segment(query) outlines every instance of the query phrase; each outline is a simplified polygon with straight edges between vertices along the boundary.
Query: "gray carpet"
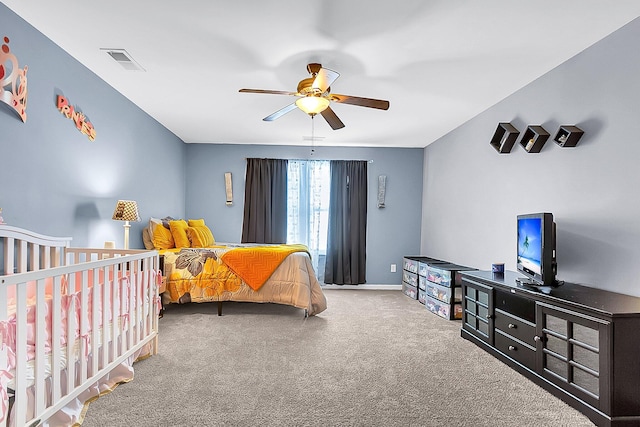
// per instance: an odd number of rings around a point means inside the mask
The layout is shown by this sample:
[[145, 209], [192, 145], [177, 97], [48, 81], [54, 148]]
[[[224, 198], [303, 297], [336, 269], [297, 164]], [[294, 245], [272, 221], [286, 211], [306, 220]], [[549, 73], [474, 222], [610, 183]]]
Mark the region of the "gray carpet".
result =
[[273, 304], [225, 303], [223, 316], [218, 318], [214, 304], [171, 305], [160, 322], [159, 354], [135, 364], [135, 380], [90, 404], [83, 426], [481, 426], [594, 426], [587, 418], [460, 336], [460, 322], [441, 319], [398, 291], [342, 290], [325, 290], [329, 309], [317, 316], [305, 319], [302, 310]]

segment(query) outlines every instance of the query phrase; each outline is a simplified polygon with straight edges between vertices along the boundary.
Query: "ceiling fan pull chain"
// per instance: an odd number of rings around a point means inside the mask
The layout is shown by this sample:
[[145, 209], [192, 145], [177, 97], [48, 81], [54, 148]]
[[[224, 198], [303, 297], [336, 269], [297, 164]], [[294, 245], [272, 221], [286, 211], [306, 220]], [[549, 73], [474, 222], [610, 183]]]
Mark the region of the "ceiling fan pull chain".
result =
[[311, 156], [313, 156], [315, 152], [315, 145], [314, 126], [314, 121], [315, 115], [312, 115], [311, 117], [312, 123], [311, 142]]

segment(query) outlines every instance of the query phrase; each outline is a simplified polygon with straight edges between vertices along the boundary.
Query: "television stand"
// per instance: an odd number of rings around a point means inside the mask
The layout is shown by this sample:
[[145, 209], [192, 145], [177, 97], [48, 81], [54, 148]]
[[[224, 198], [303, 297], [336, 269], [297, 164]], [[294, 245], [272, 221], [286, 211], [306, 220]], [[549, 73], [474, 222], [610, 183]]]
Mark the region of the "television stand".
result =
[[637, 359], [640, 352], [640, 342], [637, 338], [637, 332], [640, 328], [640, 298], [566, 282], [561, 286], [535, 286], [521, 285], [519, 273], [512, 272], [496, 275], [489, 271], [464, 271], [461, 275], [463, 316], [461, 335], [587, 416], [598, 426], [640, 426], [640, 364]]

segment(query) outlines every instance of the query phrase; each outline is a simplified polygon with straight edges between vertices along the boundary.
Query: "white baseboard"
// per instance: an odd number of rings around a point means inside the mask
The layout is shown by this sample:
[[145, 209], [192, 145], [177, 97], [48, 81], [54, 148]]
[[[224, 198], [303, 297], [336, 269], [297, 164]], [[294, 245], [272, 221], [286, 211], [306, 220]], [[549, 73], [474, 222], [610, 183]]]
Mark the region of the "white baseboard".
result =
[[351, 285], [338, 285], [322, 284], [321, 287], [323, 289], [330, 289], [359, 290], [402, 290], [402, 285], [384, 284], [373, 284]]

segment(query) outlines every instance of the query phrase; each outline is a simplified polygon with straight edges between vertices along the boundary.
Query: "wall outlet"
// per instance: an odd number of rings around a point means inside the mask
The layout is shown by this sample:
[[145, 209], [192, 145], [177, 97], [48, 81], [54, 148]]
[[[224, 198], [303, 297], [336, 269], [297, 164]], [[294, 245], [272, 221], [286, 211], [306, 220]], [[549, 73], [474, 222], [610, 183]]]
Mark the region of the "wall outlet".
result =
[[390, 271], [392, 272], [396, 272], [396, 264], [391, 264]]

